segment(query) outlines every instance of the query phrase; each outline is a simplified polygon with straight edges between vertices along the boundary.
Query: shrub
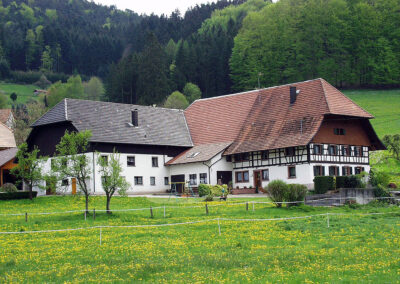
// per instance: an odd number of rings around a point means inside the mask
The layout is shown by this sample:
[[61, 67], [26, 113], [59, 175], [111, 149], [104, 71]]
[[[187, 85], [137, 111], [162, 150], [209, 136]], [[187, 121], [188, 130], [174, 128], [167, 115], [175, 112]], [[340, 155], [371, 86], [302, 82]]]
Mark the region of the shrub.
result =
[[205, 201], [213, 201], [214, 196], [211, 194], [210, 194], [205, 197]]
[[374, 169], [370, 171], [369, 182], [374, 186], [378, 186], [379, 184], [385, 187], [387, 187], [390, 181], [390, 175], [387, 173], [382, 171], [378, 171]]
[[35, 71], [30, 71], [26, 72], [22, 71], [12, 71], [11, 74], [12, 79], [15, 83], [19, 83], [32, 84], [39, 80], [42, 74], [41, 72]]
[[283, 205], [279, 202], [283, 202], [285, 199], [286, 194], [287, 196], [288, 186], [284, 181], [280, 180], [274, 180], [269, 183], [266, 189], [268, 194], [271, 199], [276, 205], [277, 207], [281, 207]]
[[378, 184], [375, 188], [374, 186], [373, 192], [375, 197], [390, 197], [390, 193], [389, 193], [388, 189], [381, 184]]
[[204, 184], [200, 184], [198, 187], [199, 198], [200, 197], [206, 196], [210, 194], [211, 194], [211, 192], [210, 185]]
[[327, 192], [328, 190], [332, 190], [335, 189], [335, 182], [334, 177], [330, 176], [318, 176], [314, 178], [314, 189], [316, 194], [323, 194]]
[[[300, 201], [304, 201], [305, 197], [307, 193], [307, 188], [305, 185], [297, 184], [290, 184], [289, 183], [288, 188], [285, 198], [285, 201], [290, 202]], [[293, 203], [287, 205], [289, 206], [296, 206], [301, 204], [303, 202], [298, 202], [300, 203]]]
[[336, 177], [336, 188], [363, 188], [365, 187], [365, 183], [362, 180], [362, 175], [353, 175], [351, 176], [340, 176]]
[[[23, 199], [29, 199], [30, 197], [29, 192], [27, 191], [17, 191], [19, 192], [1, 193], [0, 194], [0, 200], [6, 200]], [[32, 192], [32, 197], [35, 198], [36, 198], [37, 194], [37, 192], [35, 191]]]
[[0, 189], [1, 192], [10, 193], [17, 192], [18, 190], [15, 185], [10, 183], [7, 183], [3, 185]]

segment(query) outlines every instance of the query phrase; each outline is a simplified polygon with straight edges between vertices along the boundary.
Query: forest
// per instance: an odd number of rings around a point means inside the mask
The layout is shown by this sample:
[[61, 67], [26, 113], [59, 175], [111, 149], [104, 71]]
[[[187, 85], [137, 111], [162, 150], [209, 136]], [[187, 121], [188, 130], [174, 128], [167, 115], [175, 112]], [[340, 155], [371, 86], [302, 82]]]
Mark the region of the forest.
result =
[[[235, 92], [322, 77], [339, 88], [393, 87], [400, 85], [400, 0], [282, 0], [273, 2], [269, 0], [222, 0], [215, 3], [198, 5], [182, 13], [177, 10], [170, 15], [139, 15], [131, 10], [120, 11], [115, 6], [107, 7], [84, 0], [0, 0], [0, 81], [23, 83], [48, 82], [44, 86], [50, 89], [45, 99], [45, 106], [52, 106], [65, 96], [86, 98], [83, 84], [93, 78], [103, 84], [105, 90], [91, 98], [114, 102], [165, 105], [169, 96], [174, 93], [168, 104], [173, 107], [184, 107], [196, 98], [217, 96]], [[65, 91], [68, 79], [82, 84], [74, 94]]]

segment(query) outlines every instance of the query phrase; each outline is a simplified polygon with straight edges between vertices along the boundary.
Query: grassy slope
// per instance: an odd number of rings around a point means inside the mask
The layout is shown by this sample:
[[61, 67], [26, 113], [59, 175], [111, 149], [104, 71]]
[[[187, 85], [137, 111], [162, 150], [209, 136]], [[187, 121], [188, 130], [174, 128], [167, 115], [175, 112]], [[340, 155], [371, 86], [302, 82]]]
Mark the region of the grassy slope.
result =
[[358, 104], [373, 115], [376, 117], [371, 121], [379, 137], [382, 137], [387, 134], [391, 134], [400, 133], [400, 90], [345, 90], [343, 92]]
[[[167, 209], [167, 219], [163, 218], [162, 209], [155, 209], [155, 218], [151, 219], [148, 211], [115, 212], [112, 217], [100, 212], [94, 221], [90, 216], [85, 222], [81, 213], [62, 215], [41, 215], [31, 216], [28, 223], [24, 222], [24, 216], [0, 218], [0, 231], [39, 230], [53, 228], [70, 228], [101, 225], [123, 225], [171, 223], [219, 217], [248, 218], [273, 218], [285, 216], [300, 216], [330, 212], [351, 213], [346, 216], [331, 216], [329, 229], [325, 217], [274, 222], [245, 222], [221, 221], [222, 235], [218, 236], [218, 226], [216, 222], [173, 227], [102, 229], [102, 246], [99, 246], [99, 229], [29, 235], [0, 235], [0, 282], [120, 282], [124, 281], [133, 282], [141, 280], [149, 282], [196, 282], [207, 283], [211, 282], [242, 283], [251, 281], [260, 283], [299, 282], [395, 282], [400, 272], [399, 207], [363, 207], [358, 209], [342, 208], [279, 208], [257, 203], [255, 211], [246, 211], [244, 205], [224, 207], [210, 207], [210, 215], [206, 216], [204, 208], [184, 209], [184, 204], [191, 205], [193, 201], [171, 199], [168, 204], [183, 207], [175, 209]], [[83, 208], [83, 200], [75, 197], [42, 197], [33, 201], [14, 201], [0, 202], [0, 213], [59, 211]], [[169, 201], [165, 199], [127, 198], [115, 198], [112, 202], [112, 208], [136, 208], [159, 205]], [[94, 197], [90, 207], [103, 208], [105, 203], [105, 197]], [[356, 213], [375, 212], [391, 212], [396, 214], [369, 216], [360, 216]]]
[[30, 99], [34, 99], [36, 101], [37, 97], [33, 95], [34, 90], [36, 89], [40, 89], [40, 88], [34, 85], [26, 85], [16, 84], [4, 83], [0, 83], [0, 93], [2, 93], [6, 95], [10, 106], [11, 106], [12, 102], [9, 95], [14, 92], [17, 94], [17, 103], [25, 103]]

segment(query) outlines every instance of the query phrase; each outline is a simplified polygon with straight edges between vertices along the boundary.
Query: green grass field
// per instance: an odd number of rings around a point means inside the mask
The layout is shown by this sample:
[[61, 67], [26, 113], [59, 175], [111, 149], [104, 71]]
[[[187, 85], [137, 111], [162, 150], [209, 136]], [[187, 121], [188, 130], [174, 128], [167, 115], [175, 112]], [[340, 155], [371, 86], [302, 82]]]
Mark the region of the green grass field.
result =
[[[400, 273], [400, 209], [396, 206], [369, 205], [353, 208], [314, 208], [303, 206], [296, 208], [277, 208], [268, 204], [256, 204], [253, 212], [251, 203], [247, 212], [244, 204], [209, 207], [209, 215], [205, 214], [204, 203], [195, 203], [201, 199], [171, 199], [115, 197], [112, 203], [112, 209], [169, 206], [174, 206], [178, 208], [167, 208], [165, 219], [162, 209], [154, 209], [154, 218], [150, 218], [150, 211], [114, 212], [111, 216], [99, 211], [94, 221], [91, 214], [85, 222], [82, 212], [53, 215], [29, 215], [27, 224], [22, 216], [0, 216], [0, 231], [20, 231], [73, 228], [107, 225], [136, 225], [173, 223], [220, 218], [237, 218], [258, 219], [313, 215], [327, 213], [343, 213], [347, 215], [333, 215], [329, 217], [329, 229], [326, 216], [291, 220], [242, 222], [222, 220], [220, 236], [217, 221], [177, 226], [142, 228], [102, 228], [102, 243], [100, 247], [100, 232], [99, 228], [77, 231], [8, 235], [0, 235], [0, 283], [75, 282], [133, 282], [142, 281], [151, 282], [210, 283], [214, 282], [233, 283], [253, 282], [262, 283], [288, 283], [355, 282], [392, 283], [398, 281]], [[0, 214], [11, 213], [78, 210], [83, 208], [83, 199], [78, 197], [60, 197], [40, 197], [33, 201], [0, 201]], [[93, 197], [90, 208], [104, 208], [105, 197]], [[252, 201], [248, 199], [232, 199], [228, 202]], [[386, 214], [380, 215], [360, 215], [372, 212]], [[186, 208], [197, 204], [201, 208]]]
[[371, 121], [379, 137], [385, 136], [383, 135], [400, 133], [400, 90], [345, 90], [343, 92], [358, 104], [373, 115], [376, 117]]
[[40, 88], [34, 85], [26, 85], [16, 84], [4, 83], [0, 83], [0, 93], [4, 94], [7, 96], [8, 102], [10, 106], [12, 105], [12, 101], [10, 98], [10, 94], [14, 92], [17, 94], [17, 103], [25, 103], [29, 100], [32, 99], [36, 100], [38, 98], [37, 97], [33, 95], [34, 90], [36, 89], [40, 89]]

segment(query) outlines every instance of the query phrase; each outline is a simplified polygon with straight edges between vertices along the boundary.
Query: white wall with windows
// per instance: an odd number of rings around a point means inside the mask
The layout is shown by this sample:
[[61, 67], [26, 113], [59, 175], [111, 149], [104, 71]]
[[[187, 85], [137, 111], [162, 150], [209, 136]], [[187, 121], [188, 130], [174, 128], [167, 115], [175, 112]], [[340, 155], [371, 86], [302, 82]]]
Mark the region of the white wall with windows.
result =
[[[337, 174], [341, 176], [344, 175], [352, 175], [362, 172], [360, 171], [370, 172], [370, 166], [368, 165], [322, 163], [313, 163], [311, 164], [301, 164], [293, 165], [275, 166], [255, 168], [247, 168], [234, 170], [233, 177], [234, 175], [234, 182], [233, 184], [234, 188], [255, 187], [254, 182], [254, 171], [261, 171], [262, 181], [262, 187], [267, 186], [270, 181], [278, 179], [282, 180], [289, 184], [293, 183], [304, 184], [311, 190], [314, 186], [313, 180], [316, 175], [330, 175], [334, 175], [334, 167]], [[313, 172], [317, 169], [318, 167], [318, 172]]]

